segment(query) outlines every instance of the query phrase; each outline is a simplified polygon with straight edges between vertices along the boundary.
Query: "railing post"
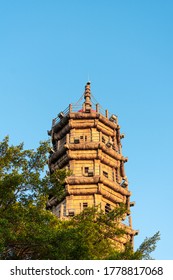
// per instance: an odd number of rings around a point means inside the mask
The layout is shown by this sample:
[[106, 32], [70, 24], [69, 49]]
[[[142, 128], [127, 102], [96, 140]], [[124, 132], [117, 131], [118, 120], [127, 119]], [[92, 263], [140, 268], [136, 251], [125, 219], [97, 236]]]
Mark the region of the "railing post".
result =
[[109, 114], [107, 108], [105, 111], [105, 115], [107, 119]]
[[69, 113], [73, 112], [72, 111], [72, 104], [69, 104]]

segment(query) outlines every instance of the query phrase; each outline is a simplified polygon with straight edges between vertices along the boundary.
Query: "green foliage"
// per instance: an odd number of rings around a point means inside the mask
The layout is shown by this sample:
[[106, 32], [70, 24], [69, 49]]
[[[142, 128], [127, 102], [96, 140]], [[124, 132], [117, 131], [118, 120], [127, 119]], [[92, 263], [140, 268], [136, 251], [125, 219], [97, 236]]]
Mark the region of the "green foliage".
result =
[[64, 170], [66, 169], [60, 169], [62, 170], [57, 169], [57, 170], [47, 178], [46, 177], [46, 182], [45, 186], [42, 190], [42, 192], [45, 196], [45, 194], [49, 195], [49, 198], [54, 197], [58, 198], [57, 199], [57, 202], [62, 201], [65, 196], [65, 180], [67, 176], [71, 174], [71, 172], [69, 171]]
[[141, 255], [141, 259], [150, 260], [152, 259], [150, 255], [150, 253], [151, 253], [156, 249], [156, 245], [157, 243], [160, 239], [160, 233], [159, 231], [157, 232], [150, 238], [148, 238], [146, 237], [142, 244], [141, 244], [139, 248], [136, 252], [136, 253], [140, 253]]
[[47, 164], [47, 153], [49, 149], [49, 142], [42, 142], [36, 151], [30, 150], [24, 150], [23, 144], [16, 146], [10, 146], [8, 137], [5, 138], [0, 144], [0, 259], [64, 259], [64, 260], [77, 259], [85, 260], [90, 259], [150, 259], [150, 253], [156, 248], [156, 244], [159, 239], [159, 232], [150, 238], [146, 238], [137, 251], [135, 253], [130, 244], [126, 244], [124, 252], [120, 252], [112, 243], [114, 236], [122, 236], [125, 230], [118, 228], [119, 220], [124, 214], [126, 210], [123, 205], [105, 215], [99, 208], [90, 208], [86, 209], [80, 214], [66, 221], [62, 221], [56, 218], [51, 212], [46, 210], [45, 207], [49, 195], [57, 197], [57, 201], [61, 201], [65, 195], [65, 190], [64, 186], [66, 176], [70, 174], [63, 170], [58, 170], [51, 176], [46, 174], [44, 170]]
[[15, 202], [19, 201], [27, 203], [30, 200], [36, 199], [40, 194], [40, 191], [43, 187], [44, 182], [41, 177], [41, 175], [44, 170], [47, 160], [47, 155], [46, 151], [48, 150], [48, 142], [41, 142], [39, 147], [36, 151], [23, 149], [23, 144], [16, 146], [9, 146], [9, 139], [7, 136], [0, 144], [0, 202], [1, 210], [4, 210]]
[[40, 258], [42, 251], [44, 251], [45, 245], [49, 242], [49, 238], [53, 232], [54, 228], [57, 228], [58, 221], [51, 212], [46, 211], [45, 207], [48, 196], [49, 189], [53, 188], [57, 196], [63, 192], [62, 180], [66, 177], [65, 171], [62, 171], [57, 178], [57, 182], [50, 176], [45, 174], [44, 170], [47, 163], [47, 154], [49, 150], [49, 144], [47, 141], [39, 143], [40, 145], [36, 151], [30, 150], [24, 150], [23, 143], [17, 146], [9, 145], [9, 139], [7, 136], [0, 144], [0, 259], [21, 259]]

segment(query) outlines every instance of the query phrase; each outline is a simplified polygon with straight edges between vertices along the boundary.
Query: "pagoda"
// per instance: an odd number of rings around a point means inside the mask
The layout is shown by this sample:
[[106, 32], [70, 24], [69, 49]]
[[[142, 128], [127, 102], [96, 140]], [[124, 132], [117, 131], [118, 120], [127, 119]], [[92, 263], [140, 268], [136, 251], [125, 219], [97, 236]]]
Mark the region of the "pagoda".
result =
[[124, 134], [121, 134], [117, 116], [113, 114], [109, 114], [108, 110], [103, 110], [101, 106], [97, 103], [91, 93], [90, 86], [90, 82], [87, 82], [83, 96], [75, 105], [70, 104], [65, 110], [60, 112], [57, 117], [53, 120], [51, 130], [47, 133], [51, 136], [52, 146], [52, 151], [49, 158], [49, 169], [51, 174], [57, 169], [66, 169], [71, 171], [71, 175], [66, 178], [65, 189], [66, 194], [62, 201], [57, 202], [56, 198], [52, 198], [48, 201], [47, 206], [59, 219], [67, 219], [78, 214], [86, 208], [96, 206], [106, 213], [117, 207], [122, 203], [126, 206], [127, 210], [126, 217], [126, 225], [124, 225], [128, 234], [128, 240], [133, 244], [134, 235], [138, 232], [132, 229], [132, 221], [130, 213], [130, 207], [134, 206], [134, 202], [130, 202], [131, 193], [128, 188], [128, 180], [125, 172], [124, 165], [129, 158], [122, 156], [122, 148], [121, 139], [124, 138]]

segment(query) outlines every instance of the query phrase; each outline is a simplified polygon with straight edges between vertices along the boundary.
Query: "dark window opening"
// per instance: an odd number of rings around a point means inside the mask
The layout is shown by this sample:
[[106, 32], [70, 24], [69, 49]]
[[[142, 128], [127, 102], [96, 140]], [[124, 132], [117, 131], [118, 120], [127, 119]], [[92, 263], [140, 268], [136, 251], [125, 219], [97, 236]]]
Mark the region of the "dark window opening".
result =
[[74, 210], [69, 210], [68, 213], [70, 217], [71, 215], [71, 217], [75, 215], [75, 214]]
[[90, 177], [92, 177], [94, 175], [93, 170], [89, 170], [89, 167], [84, 167], [84, 175]]
[[80, 140], [76, 138], [74, 140], [75, 145], [76, 144], [80, 143]]
[[105, 213], [109, 213], [111, 211], [111, 207], [109, 203], [106, 203], [105, 208]]
[[88, 173], [89, 171], [89, 167], [85, 167], [84, 170], [85, 173]]
[[87, 208], [88, 207], [88, 203], [86, 202], [83, 203], [83, 208]]
[[104, 171], [103, 172], [103, 177], [104, 175], [107, 179], [108, 177], [108, 173]]

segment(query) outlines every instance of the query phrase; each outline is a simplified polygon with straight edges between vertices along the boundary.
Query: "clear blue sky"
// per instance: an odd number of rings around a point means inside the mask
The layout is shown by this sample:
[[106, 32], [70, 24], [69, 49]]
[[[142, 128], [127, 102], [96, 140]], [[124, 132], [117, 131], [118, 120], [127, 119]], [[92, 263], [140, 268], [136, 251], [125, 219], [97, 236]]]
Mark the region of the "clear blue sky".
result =
[[92, 93], [102, 106], [118, 116], [121, 130], [127, 136], [123, 140], [123, 154], [130, 159], [125, 166], [130, 185], [129, 186], [133, 194], [131, 199], [136, 201], [136, 205], [133, 209], [133, 227], [140, 230], [139, 236], [135, 238], [135, 246], [138, 247], [145, 237], [153, 235], [156, 231], [161, 230], [161, 240], [152, 257], [159, 259], [173, 259], [173, 225], [172, 221], [173, 189], [172, 175], [173, 169], [173, 78], [173, 1], [155, 0], [82, 0], [0, 0], [0, 135], [1, 141], [8, 133], [12, 144], [25, 143], [25, 148], [36, 148], [40, 140], [48, 139], [47, 131], [51, 126], [52, 119], [70, 103], [75, 103], [83, 93], [85, 84], [90, 78]]

